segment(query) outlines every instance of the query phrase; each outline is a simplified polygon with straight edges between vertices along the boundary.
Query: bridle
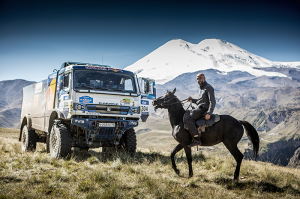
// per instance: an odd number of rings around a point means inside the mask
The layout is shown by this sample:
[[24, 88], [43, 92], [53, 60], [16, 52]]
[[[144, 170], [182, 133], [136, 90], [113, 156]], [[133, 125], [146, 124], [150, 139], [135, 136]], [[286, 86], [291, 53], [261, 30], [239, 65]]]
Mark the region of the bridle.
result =
[[171, 102], [175, 99], [179, 99], [175, 96], [172, 97], [172, 98], [168, 100], [161, 103], [160, 106], [165, 106], [169, 107], [175, 104], [181, 103], [185, 101], [187, 101], [187, 99], [180, 101], [175, 102], [168, 104], [167, 103]]

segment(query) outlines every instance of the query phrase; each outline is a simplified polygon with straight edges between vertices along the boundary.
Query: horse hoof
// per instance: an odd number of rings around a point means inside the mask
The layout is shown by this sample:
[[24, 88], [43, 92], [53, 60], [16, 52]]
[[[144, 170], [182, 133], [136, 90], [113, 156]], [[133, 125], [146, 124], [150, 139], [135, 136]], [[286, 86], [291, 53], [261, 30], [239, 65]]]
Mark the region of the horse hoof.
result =
[[180, 171], [181, 170], [177, 169], [175, 171], [177, 175], [180, 175]]
[[188, 178], [192, 178], [193, 176], [193, 174], [190, 174]]
[[233, 182], [238, 182], [240, 180], [237, 178], [232, 178]]

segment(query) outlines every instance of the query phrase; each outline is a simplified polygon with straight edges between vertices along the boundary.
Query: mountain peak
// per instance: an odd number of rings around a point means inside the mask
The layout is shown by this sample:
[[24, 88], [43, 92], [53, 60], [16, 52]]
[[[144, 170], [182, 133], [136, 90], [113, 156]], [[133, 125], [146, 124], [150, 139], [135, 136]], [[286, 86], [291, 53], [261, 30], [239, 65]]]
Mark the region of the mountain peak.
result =
[[174, 39], [172, 40], [171, 40], [166, 43], [160, 47], [161, 49], [161, 47], [166, 48], [172, 48], [182, 46], [180, 47], [186, 48], [190, 48], [196, 44], [193, 44], [184, 40], [180, 39]]
[[[171, 80], [184, 73], [193, 72], [209, 69], [216, 69], [222, 72], [239, 71], [247, 72], [255, 76], [272, 76], [287, 77], [283, 74], [278, 72], [268, 72], [256, 69], [261, 68], [271, 67], [278, 64], [253, 54], [233, 44], [223, 40], [217, 39], [207, 39], [203, 40], [196, 45], [181, 39], [174, 39], [169, 41], [133, 64], [125, 68], [126, 70], [130, 70], [142, 77], [148, 77], [156, 80], [157, 84], [163, 84]], [[289, 63], [282, 67], [294, 67]]]

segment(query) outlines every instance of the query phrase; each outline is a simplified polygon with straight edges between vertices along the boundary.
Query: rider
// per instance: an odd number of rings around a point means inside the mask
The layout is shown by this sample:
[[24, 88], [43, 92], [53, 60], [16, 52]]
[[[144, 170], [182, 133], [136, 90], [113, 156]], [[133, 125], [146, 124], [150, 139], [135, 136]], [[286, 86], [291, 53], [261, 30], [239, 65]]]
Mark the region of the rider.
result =
[[191, 147], [196, 146], [201, 144], [200, 136], [198, 136], [197, 130], [195, 122], [196, 120], [205, 114], [205, 119], [209, 121], [211, 114], [212, 114], [216, 104], [215, 98], [214, 91], [213, 87], [205, 81], [205, 76], [203, 73], [199, 73], [196, 77], [197, 77], [197, 81], [199, 85], [200, 89], [199, 94], [199, 98], [197, 99], [193, 99], [192, 97], [188, 97], [187, 100], [197, 104], [197, 108], [189, 112], [191, 113], [186, 117], [186, 124], [188, 127], [190, 134], [194, 137], [194, 141], [189, 145], [187, 146]]

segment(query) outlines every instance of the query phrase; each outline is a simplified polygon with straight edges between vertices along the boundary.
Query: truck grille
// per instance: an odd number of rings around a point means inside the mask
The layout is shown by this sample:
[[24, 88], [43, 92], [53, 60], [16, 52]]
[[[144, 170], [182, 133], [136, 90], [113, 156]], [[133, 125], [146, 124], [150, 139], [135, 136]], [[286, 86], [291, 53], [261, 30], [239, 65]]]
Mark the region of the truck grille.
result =
[[87, 106], [87, 110], [90, 112], [95, 112], [103, 114], [118, 114], [127, 115], [129, 110], [129, 107], [125, 106], [111, 106], [92, 104], [88, 104]]

